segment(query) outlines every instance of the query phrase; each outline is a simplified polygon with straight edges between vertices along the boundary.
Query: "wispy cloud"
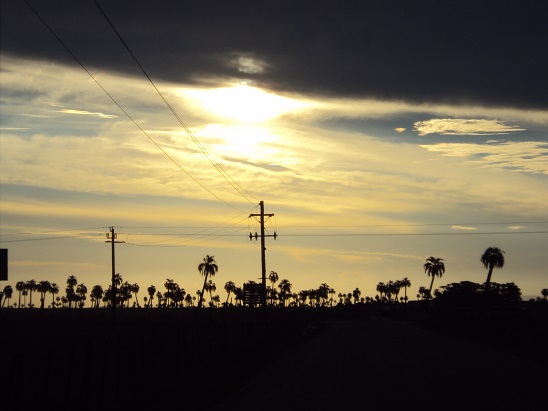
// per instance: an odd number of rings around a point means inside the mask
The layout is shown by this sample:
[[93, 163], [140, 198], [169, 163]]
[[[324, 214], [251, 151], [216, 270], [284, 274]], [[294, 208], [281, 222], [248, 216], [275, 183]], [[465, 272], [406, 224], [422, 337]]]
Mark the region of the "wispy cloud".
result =
[[445, 156], [455, 157], [470, 158], [470, 161], [481, 164], [488, 167], [511, 169], [519, 171], [540, 174], [548, 174], [548, 143], [544, 142], [531, 141], [521, 142], [510, 141], [506, 142], [496, 142], [492, 141], [489, 143], [482, 144], [476, 143], [444, 143], [419, 146], [429, 151], [441, 153]]
[[106, 114], [98, 112], [91, 112], [83, 110], [63, 109], [59, 110], [58, 111], [58, 112], [66, 114], [71, 114], [89, 116], [97, 117], [102, 118], [115, 118], [119, 117], [115, 115]]
[[502, 121], [483, 119], [433, 119], [414, 123], [414, 130], [422, 136], [430, 134], [453, 135], [495, 135], [506, 134], [525, 131], [525, 129], [512, 125], [505, 125]]
[[476, 231], [477, 229], [478, 228], [471, 226], [467, 226], [455, 225], [451, 227], [454, 230], [471, 231]]

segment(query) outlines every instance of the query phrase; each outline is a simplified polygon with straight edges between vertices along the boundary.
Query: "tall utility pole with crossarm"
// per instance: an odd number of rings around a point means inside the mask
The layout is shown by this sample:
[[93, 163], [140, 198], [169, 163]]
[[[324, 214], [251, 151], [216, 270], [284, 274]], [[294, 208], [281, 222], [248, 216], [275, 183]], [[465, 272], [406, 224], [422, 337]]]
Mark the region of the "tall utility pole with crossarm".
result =
[[[272, 237], [277, 238], [276, 232], [272, 235], [265, 235], [265, 217], [273, 217], [275, 214], [264, 214], [264, 202], [261, 200], [259, 204], [260, 208], [260, 214], [250, 214], [249, 217], [259, 217], [260, 228], [261, 248], [261, 256], [262, 270], [261, 281], [262, 279], [261, 288], [261, 304], [263, 308], [266, 308], [267, 299], [266, 298], [266, 268], [265, 253], [266, 249], [265, 244], [265, 237]], [[253, 237], [257, 240], [259, 236], [256, 232], [254, 235], [251, 232], [249, 235], [251, 241]]]
[[112, 280], [111, 289], [111, 299], [113, 320], [115, 320], [116, 306], [116, 294], [115, 271], [115, 243], [124, 243], [124, 241], [116, 241], [117, 235], [113, 226], [109, 227], [110, 232], [106, 234], [107, 240], [105, 241], [106, 243], [111, 242], [112, 262], [112, 275], [111, 282]]

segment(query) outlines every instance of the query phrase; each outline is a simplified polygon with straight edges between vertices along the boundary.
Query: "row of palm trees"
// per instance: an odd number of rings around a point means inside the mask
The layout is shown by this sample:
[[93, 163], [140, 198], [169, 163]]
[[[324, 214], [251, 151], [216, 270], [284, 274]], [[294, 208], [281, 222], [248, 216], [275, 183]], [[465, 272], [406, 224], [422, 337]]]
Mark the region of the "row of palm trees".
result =
[[[152, 285], [147, 288], [147, 295], [143, 299], [145, 308], [169, 308], [194, 307], [197, 300], [198, 309], [204, 305], [206, 292], [209, 296], [209, 308], [233, 305], [238, 306], [244, 304], [244, 290], [232, 281], [226, 282], [224, 289], [228, 295], [223, 304], [212, 279], [220, 269], [213, 256], [207, 255], [198, 266], [198, 271], [204, 278], [203, 288], [197, 291], [194, 297], [172, 279], [167, 279], [164, 285], [166, 290], [163, 294]], [[60, 289], [57, 284], [46, 281], [37, 282], [33, 280], [16, 282], [15, 288], [19, 293], [18, 307], [34, 307], [32, 300], [33, 292], [40, 293], [40, 308], [45, 308], [46, 295], [51, 293], [52, 299], [49, 308], [70, 307], [84, 308], [88, 290], [85, 284], [79, 284], [75, 276], [71, 275], [67, 279], [65, 296], [58, 296]], [[279, 280], [278, 272], [271, 271], [268, 277], [270, 284], [267, 288], [267, 304], [271, 306], [297, 306], [326, 307], [335, 305], [335, 290], [325, 283], [320, 285], [317, 289], [303, 290], [297, 293], [292, 293], [292, 285], [288, 279]], [[361, 292], [358, 287], [351, 292], [338, 294], [339, 300], [337, 304], [345, 305], [371, 302], [396, 303], [408, 301], [407, 290], [412, 284], [407, 277], [401, 280], [378, 283], [376, 289], [378, 293], [374, 298], [361, 296]], [[124, 280], [120, 274], [116, 274], [114, 279], [117, 307], [141, 307], [138, 296], [141, 287], [136, 283], [132, 284]], [[444, 259], [432, 256], [427, 259], [423, 266], [425, 272], [431, 279], [429, 287], [420, 286], [417, 298], [426, 300], [431, 299], [435, 277], [441, 278], [446, 271]], [[496, 247], [488, 247], [480, 258], [483, 265], [488, 271], [484, 292], [487, 296], [489, 292], [493, 270], [504, 266], [504, 252]], [[109, 306], [113, 299], [111, 285], [105, 290], [99, 285], [94, 285], [90, 293], [91, 307]], [[7, 303], [8, 308], [13, 294], [13, 288], [8, 284], [3, 291], [2, 307]], [[541, 291], [545, 301], [548, 297], [548, 288]], [[399, 297], [402, 288], [404, 292], [404, 297]], [[29, 296], [29, 304], [25, 301]], [[20, 303], [23, 296], [24, 304]]]

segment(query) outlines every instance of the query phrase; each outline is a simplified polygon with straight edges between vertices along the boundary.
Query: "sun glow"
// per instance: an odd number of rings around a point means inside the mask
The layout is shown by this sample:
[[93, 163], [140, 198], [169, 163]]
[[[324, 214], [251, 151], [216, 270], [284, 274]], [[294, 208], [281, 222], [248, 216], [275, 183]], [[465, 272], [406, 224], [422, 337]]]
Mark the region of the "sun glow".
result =
[[207, 138], [216, 141], [213, 145], [215, 152], [224, 156], [253, 158], [254, 160], [267, 161], [272, 158], [277, 157], [279, 151], [268, 144], [277, 141], [277, 137], [271, 134], [266, 128], [254, 126], [227, 126], [215, 124], [210, 124], [203, 129], [200, 134]]
[[183, 94], [192, 98], [206, 111], [219, 117], [236, 121], [252, 123], [259, 123], [266, 122], [273, 119], [296, 110], [300, 110], [309, 106], [309, 103], [286, 97], [279, 96], [245, 84], [239, 84], [234, 86], [214, 89], [184, 89]]

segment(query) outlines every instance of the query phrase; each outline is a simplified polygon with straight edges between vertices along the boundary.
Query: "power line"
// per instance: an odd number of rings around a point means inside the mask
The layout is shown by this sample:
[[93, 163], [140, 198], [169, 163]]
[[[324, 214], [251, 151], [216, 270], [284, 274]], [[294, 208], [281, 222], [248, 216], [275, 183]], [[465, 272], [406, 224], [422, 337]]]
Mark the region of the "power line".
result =
[[237, 183], [222, 167], [222, 166], [213, 159], [207, 150], [194, 135], [158, 88], [152, 79], [141, 64], [129, 47], [104, 10], [100, 5], [97, 0], [93, 0], [95, 4], [101, 13], [115, 33], [133, 59], [168, 108], [199, 149], [206, 157], [214, 167], [221, 175], [244, 199], [250, 203], [253, 202], [243, 193], [245, 193], [254, 198], [256, 198], [250, 194]]
[[30, 4], [27, 0], [23, 0], [56, 39], [90, 77], [105, 93], [111, 100], [124, 114], [145, 136], [149, 138], [154, 145], [171, 161], [190, 178], [207, 192], [217, 199], [235, 210], [240, 211], [235, 207], [222, 199], [206, 187], [189, 173], [160, 146], [130, 115], [114, 98], [99, 82], [62, 40], [34, 8]]

